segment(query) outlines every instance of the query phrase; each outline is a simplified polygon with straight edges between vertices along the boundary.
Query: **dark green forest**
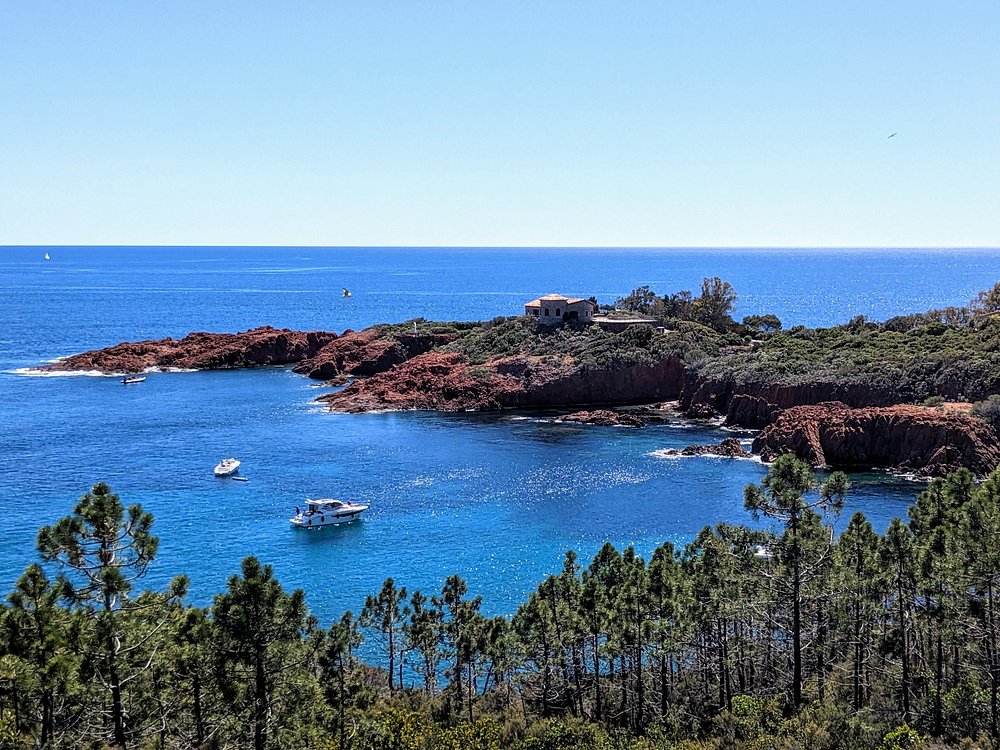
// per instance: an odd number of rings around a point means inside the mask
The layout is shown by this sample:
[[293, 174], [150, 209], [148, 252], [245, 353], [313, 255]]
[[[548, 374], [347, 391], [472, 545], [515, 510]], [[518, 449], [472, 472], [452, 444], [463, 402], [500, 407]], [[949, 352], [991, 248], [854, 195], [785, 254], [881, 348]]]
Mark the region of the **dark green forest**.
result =
[[1000, 733], [1000, 664], [997, 603], [1000, 568], [1000, 470], [979, 486], [965, 470], [927, 484], [908, 511], [879, 536], [861, 513], [835, 525], [850, 483], [840, 472], [817, 480], [806, 465], [786, 455], [772, 464], [762, 483], [745, 487], [747, 513], [772, 522], [773, 533], [725, 523], [705, 529], [682, 550], [665, 543], [648, 558], [606, 544], [588, 564], [567, 551], [560, 573], [543, 580], [510, 617], [487, 617], [483, 601], [456, 575], [437, 592], [414, 591], [391, 579], [334, 623], [320, 623], [309, 611], [304, 591], [285, 591], [270, 567], [249, 556], [208, 608], [185, 602], [187, 581], [179, 576], [163, 591], [140, 589], [158, 548], [151, 516], [138, 505], [125, 506], [106, 484], [96, 484], [62, 520], [38, 531], [39, 562], [29, 564], [0, 610], [0, 748], [427, 748], [614, 749], [995, 747]]

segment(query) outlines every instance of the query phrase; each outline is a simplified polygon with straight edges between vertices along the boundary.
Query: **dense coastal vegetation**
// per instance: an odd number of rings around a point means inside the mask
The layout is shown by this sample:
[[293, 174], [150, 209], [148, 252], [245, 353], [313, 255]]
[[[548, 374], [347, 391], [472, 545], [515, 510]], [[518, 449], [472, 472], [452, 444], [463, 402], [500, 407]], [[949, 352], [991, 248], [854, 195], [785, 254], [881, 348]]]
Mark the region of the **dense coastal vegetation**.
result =
[[96, 484], [64, 519], [38, 532], [40, 563], [30, 564], [0, 610], [0, 747], [139, 747], [520, 748], [893, 748], [943, 746], [994, 747], [1000, 723], [997, 587], [1000, 582], [1000, 470], [979, 486], [967, 470], [933, 481], [918, 495], [906, 521], [895, 520], [881, 537], [859, 513], [835, 534], [831, 525], [850, 489], [844, 474], [829, 474], [821, 484], [799, 460], [785, 455], [744, 496], [748, 512], [774, 521], [773, 533], [725, 523], [705, 529], [683, 550], [664, 543], [646, 561], [634, 550], [604, 546], [588, 564], [567, 553], [561, 572], [546, 579], [509, 617], [484, 615], [489, 607], [454, 575], [436, 592], [411, 591], [392, 579], [334, 623], [320, 623], [310, 614], [304, 591], [285, 592], [270, 567], [250, 556], [208, 608], [185, 602], [186, 580], [178, 577], [165, 591], [138, 591], [158, 549], [151, 516], [136, 505], [126, 508], [105, 484]]
[[[183, 339], [128, 343], [71, 357], [41, 369], [96, 369], [106, 371], [138, 371], [148, 367], [221, 368], [289, 364], [310, 377], [340, 382], [357, 377], [410, 375], [401, 367], [412, 361], [470, 368], [479, 382], [495, 379], [497, 365], [516, 359], [532, 364], [556, 363], [575, 374], [612, 373], [628, 368], [651, 367], [673, 360], [679, 364], [677, 380], [666, 389], [681, 394], [684, 407], [724, 413], [733, 393], [784, 389], [790, 400], [781, 407], [800, 403], [803, 386], [847, 400], [849, 406], [923, 403], [932, 400], [978, 402], [1000, 393], [1000, 283], [979, 294], [968, 306], [910, 314], [875, 323], [860, 315], [842, 325], [829, 328], [784, 327], [773, 314], [751, 315], [738, 322], [731, 317], [737, 298], [735, 289], [719, 278], [705, 278], [698, 296], [686, 291], [661, 296], [644, 285], [611, 305], [598, 306], [603, 315], [623, 320], [636, 315], [657, 321], [661, 329], [639, 324], [615, 332], [593, 325], [544, 326], [524, 316], [501, 317], [485, 322], [435, 322], [420, 320], [378, 325], [356, 333], [300, 332], [263, 328], [239, 334], [193, 334]], [[476, 403], [476, 392], [468, 394], [467, 408], [489, 408], [489, 403]], [[608, 403], [629, 402], [625, 393], [608, 393]], [[707, 386], [713, 397], [698, 401]], [[493, 408], [515, 405], [499, 400]]]

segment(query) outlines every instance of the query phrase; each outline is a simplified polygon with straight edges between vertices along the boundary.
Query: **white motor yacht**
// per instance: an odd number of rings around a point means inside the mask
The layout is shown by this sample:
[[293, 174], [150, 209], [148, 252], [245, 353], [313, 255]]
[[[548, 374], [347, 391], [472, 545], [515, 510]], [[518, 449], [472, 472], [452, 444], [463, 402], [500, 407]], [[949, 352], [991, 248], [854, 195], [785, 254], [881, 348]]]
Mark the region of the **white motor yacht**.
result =
[[241, 462], [234, 458], [228, 458], [222, 460], [214, 469], [215, 476], [220, 477], [226, 477], [234, 475], [238, 472]]
[[333, 499], [307, 499], [304, 508], [296, 508], [296, 515], [289, 520], [294, 526], [308, 528], [348, 523], [359, 519], [361, 515], [370, 506], [361, 504]]

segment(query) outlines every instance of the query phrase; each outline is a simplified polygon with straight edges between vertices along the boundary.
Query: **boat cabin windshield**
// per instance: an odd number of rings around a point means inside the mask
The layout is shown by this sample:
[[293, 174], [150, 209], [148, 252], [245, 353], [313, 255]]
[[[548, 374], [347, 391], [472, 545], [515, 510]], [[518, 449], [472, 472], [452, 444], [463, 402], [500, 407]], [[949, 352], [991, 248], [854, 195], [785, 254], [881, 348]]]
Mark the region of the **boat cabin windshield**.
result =
[[329, 500], [313, 500], [307, 501], [307, 507], [312, 510], [318, 510], [324, 508], [337, 508], [342, 507], [346, 504], [339, 500], [331, 499]]

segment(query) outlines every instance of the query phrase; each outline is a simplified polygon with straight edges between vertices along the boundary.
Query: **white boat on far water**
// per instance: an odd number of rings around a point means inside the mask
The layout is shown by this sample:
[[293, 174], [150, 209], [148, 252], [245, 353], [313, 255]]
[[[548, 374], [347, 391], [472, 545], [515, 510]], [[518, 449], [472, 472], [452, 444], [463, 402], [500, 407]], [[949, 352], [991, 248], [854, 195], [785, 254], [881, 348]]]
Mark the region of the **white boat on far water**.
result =
[[222, 460], [214, 469], [215, 476], [220, 477], [228, 477], [237, 473], [241, 462], [234, 458], [228, 458]]
[[307, 498], [304, 509], [297, 507], [295, 516], [289, 520], [294, 526], [308, 528], [342, 524], [358, 520], [363, 512], [370, 507], [366, 505], [334, 499], [324, 499], [312, 500]]

